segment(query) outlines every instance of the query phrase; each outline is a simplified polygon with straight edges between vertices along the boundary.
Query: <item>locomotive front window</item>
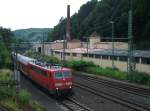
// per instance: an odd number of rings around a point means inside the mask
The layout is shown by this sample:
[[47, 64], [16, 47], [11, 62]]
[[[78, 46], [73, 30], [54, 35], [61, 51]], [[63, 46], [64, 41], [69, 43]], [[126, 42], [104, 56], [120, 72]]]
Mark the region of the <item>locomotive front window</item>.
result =
[[62, 72], [55, 72], [55, 78], [59, 79], [63, 78], [63, 76]]
[[55, 72], [55, 78], [60, 79], [65, 78], [69, 78], [73, 75], [70, 74], [72, 73], [68, 71], [65, 71], [61, 72]]
[[67, 71], [64, 71], [63, 74], [64, 77], [67, 78], [71, 77], [71, 75], [72, 77], [71, 72]]

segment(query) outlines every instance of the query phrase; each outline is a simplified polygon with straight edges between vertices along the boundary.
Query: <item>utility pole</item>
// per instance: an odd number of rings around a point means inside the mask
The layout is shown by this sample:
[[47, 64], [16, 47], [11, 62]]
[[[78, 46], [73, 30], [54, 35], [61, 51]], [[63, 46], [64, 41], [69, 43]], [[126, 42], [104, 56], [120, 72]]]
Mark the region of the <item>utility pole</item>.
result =
[[128, 64], [127, 69], [129, 76], [135, 69], [135, 67], [133, 53], [133, 37], [132, 22], [132, 0], [129, 0], [129, 9], [128, 24]]
[[44, 34], [43, 32], [42, 43], [42, 60], [44, 57], [45, 50], [44, 43]]
[[89, 53], [88, 48], [88, 37], [86, 38], [87, 44], [87, 58], [88, 56], [88, 51]]
[[114, 61], [114, 21], [110, 21], [110, 22], [112, 25], [112, 68], [114, 69], [115, 68]]
[[14, 61], [15, 59], [14, 64], [14, 80], [17, 81], [18, 84], [16, 86], [16, 92], [18, 92], [20, 88], [20, 76], [19, 67], [17, 62], [18, 58], [18, 46], [16, 42], [15, 41], [14, 51], [15, 49], [14, 53], [14, 55], [15, 53], [14, 58], [15, 56]]
[[66, 58], [65, 53], [66, 45], [66, 41], [67, 41], [65, 36], [63, 36], [63, 66], [65, 63]]

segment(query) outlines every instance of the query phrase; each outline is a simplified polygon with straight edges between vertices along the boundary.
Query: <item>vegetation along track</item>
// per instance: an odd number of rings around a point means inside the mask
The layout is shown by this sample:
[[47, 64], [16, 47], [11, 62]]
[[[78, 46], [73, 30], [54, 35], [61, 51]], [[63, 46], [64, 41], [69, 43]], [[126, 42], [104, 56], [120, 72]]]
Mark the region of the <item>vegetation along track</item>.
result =
[[71, 111], [93, 111], [89, 108], [86, 107], [88, 106], [85, 106], [75, 100], [76, 99], [70, 98], [66, 98], [62, 100], [61, 100], [60, 104], [64, 105], [66, 107]]
[[86, 80], [99, 84], [104, 84], [102, 85], [108, 86], [112, 88], [113, 88], [124, 91], [130, 93], [144, 97], [149, 98], [150, 98], [150, 89], [145, 88], [136, 86], [134, 85], [135, 86], [128, 84], [122, 83], [115, 81], [113, 81], [101, 78], [94, 77], [90, 76], [80, 75], [76, 74], [76, 76], [84, 77]]
[[134, 102], [129, 101], [120, 97], [118, 96], [120, 95], [115, 96], [117, 95], [110, 94], [106, 92], [98, 90], [95, 88], [89, 87], [88, 85], [84, 85], [79, 83], [75, 83], [74, 86], [89, 92], [93, 94], [107, 99], [114, 102], [130, 108], [137, 111], [150, 111], [150, 107], [145, 105]]

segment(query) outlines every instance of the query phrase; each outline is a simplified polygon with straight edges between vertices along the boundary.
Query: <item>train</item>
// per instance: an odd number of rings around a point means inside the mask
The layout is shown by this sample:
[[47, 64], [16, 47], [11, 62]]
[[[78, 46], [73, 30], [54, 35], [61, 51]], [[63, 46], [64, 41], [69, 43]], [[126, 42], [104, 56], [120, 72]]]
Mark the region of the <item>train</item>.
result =
[[45, 89], [51, 94], [57, 95], [70, 94], [72, 93], [73, 80], [72, 71], [70, 68], [66, 68], [58, 64], [53, 64], [39, 61], [35, 59], [19, 54], [17, 54], [17, 58], [16, 58], [18, 66], [19, 71], [24, 75], [36, 83], [40, 86], [41, 86]]

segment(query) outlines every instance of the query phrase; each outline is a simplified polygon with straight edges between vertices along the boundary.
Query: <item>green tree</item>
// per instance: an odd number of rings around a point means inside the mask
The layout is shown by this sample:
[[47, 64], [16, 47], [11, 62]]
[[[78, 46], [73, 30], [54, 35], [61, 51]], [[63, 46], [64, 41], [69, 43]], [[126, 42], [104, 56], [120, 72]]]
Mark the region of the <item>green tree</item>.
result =
[[12, 38], [13, 35], [10, 29], [8, 29], [0, 27], [0, 68], [9, 67], [10, 67], [12, 62], [11, 59], [11, 54], [10, 50], [11, 46], [11, 43], [13, 39]]
[[[78, 12], [74, 14], [71, 18], [71, 36], [74, 38], [78, 38], [82, 40], [85, 36], [88, 36], [95, 31], [100, 35], [104, 37], [110, 37], [111, 35], [111, 26], [110, 21], [114, 21], [115, 23], [115, 37], [119, 38], [124, 37], [128, 38], [127, 37], [128, 33], [128, 18], [129, 4], [129, 0], [103, 0], [99, 1], [95, 0], [92, 0], [81, 6]], [[150, 48], [150, 21], [150, 10], [149, 3], [150, 5], [150, 0], [132, 0], [133, 4], [132, 6], [133, 14], [133, 29], [134, 43], [136, 44], [136, 48], [138, 49], [142, 49], [149, 50]], [[64, 34], [65, 36], [66, 23], [66, 19], [64, 19], [60, 22], [54, 27], [53, 31], [49, 34], [49, 38], [53, 38], [51, 39], [54, 40], [61, 39]]]
[[12, 41], [12, 37], [13, 35], [10, 29], [5, 29], [7, 28], [0, 27], [0, 36], [1, 42], [2, 40], [7, 48], [10, 46], [10, 45]]

